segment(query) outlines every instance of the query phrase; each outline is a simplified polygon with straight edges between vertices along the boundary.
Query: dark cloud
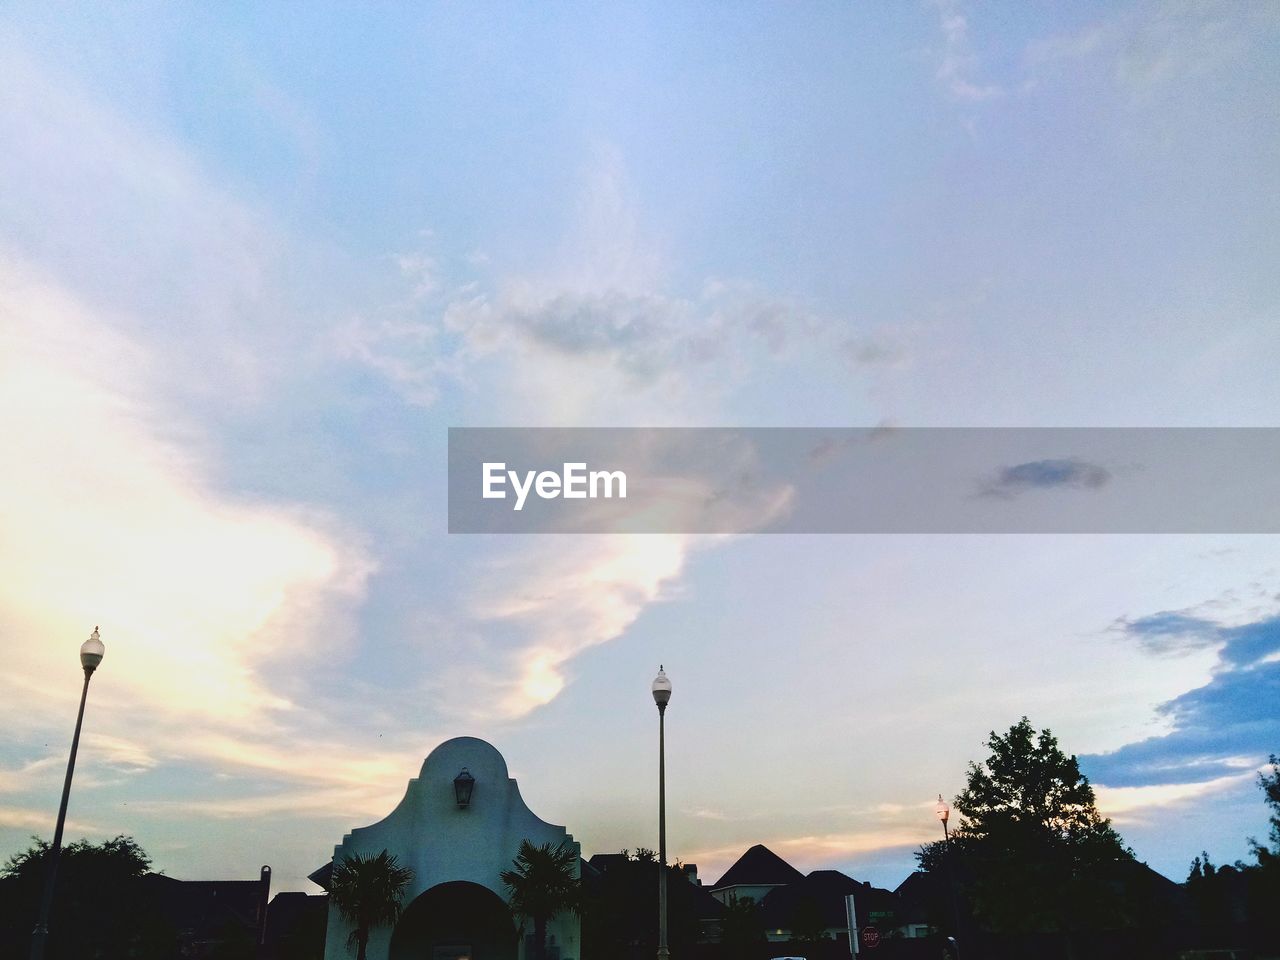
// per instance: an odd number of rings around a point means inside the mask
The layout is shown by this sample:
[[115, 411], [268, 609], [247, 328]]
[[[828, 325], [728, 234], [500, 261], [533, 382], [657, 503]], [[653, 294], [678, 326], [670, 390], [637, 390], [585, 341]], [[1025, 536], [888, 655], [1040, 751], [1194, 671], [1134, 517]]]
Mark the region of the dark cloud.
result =
[[1096, 782], [1112, 786], [1125, 786], [1199, 782], [1240, 772], [1239, 759], [1259, 763], [1269, 754], [1280, 750], [1280, 615], [1229, 628], [1179, 612], [1166, 612], [1123, 623], [1123, 630], [1145, 646], [1172, 638], [1198, 637], [1208, 643], [1223, 643], [1219, 664], [1210, 682], [1161, 705], [1158, 712], [1172, 723], [1171, 733], [1131, 744], [1111, 753], [1081, 757], [1082, 768]]
[[1073, 458], [1062, 458], [1033, 461], [1002, 468], [996, 478], [985, 485], [982, 491], [982, 495], [1004, 498], [1012, 498], [1030, 490], [1058, 488], [1099, 489], [1111, 480], [1111, 473], [1101, 466]]
[[566, 291], [546, 298], [517, 292], [505, 297], [480, 296], [457, 300], [445, 309], [444, 328], [465, 335], [472, 344], [485, 352], [516, 344], [527, 343], [556, 356], [602, 361], [611, 364], [636, 383], [649, 384], [669, 373], [712, 363], [742, 363], [759, 349], [769, 356], [779, 356], [796, 344], [826, 346], [844, 327], [781, 300], [755, 297], [732, 290], [719, 290], [698, 300], [616, 290], [596, 293]]
[[1133, 620], [1123, 618], [1114, 625], [1128, 637], [1136, 641], [1149, 652], [1160, 654], [1175, 654], [1206, 648], [1222, 641], [1222, 628], [1217, 623], [1180, 612], [1168, 611]]
[[870, 337], [861, 337], [846, 341], [841, 348], [850, 363], [856, 367], [875, 366], [879, 365], [892, 366], [899, 364], [904, 360], [904, 352], [898, 346]]
[[512, 322], [522, 327], [530, 338], [548, 349], [569, 354], [649, 352], [650, 345], [668, 337], [673, 305], [661, 299], [610, 294], [601, 296], [581, 297], [559, 296], [528, 310], [513, 314]]

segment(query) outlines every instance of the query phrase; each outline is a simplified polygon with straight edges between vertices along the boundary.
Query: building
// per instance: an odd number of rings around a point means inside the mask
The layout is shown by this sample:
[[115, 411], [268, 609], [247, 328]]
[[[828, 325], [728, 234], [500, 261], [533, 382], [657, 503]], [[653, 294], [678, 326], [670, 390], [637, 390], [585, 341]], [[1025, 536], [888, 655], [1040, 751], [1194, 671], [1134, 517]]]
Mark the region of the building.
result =
[[185, 881], [154, 873], [141, 878], [140, 898], [176, 933], [179, 956], [201, 958], [237, 947], [250, 951], [263, 942], [267, 917], [271, 878], [271, 867], [262, 866], [258, 880]]
[[732, 899], [750, 899], [759, 904], [773, 890], [804, 878], [802, 873], [763, 845], [758, 844], [751, 847], [734, 863], [711, 889], [712, 896], [726, 904]]
[[758, 904], [758, 915], [767, 941], [777, 944], [826, 942], [844, 956], [849, 956], [851, 937], [873, 927], [877, 936], [898, 941], [915, 940], [929, 936], [932, 930], [921, 912], [893, 892], [858, 881], [837, 870], [816, 870], [806, 876], [762, 844], [750, 847], [711, 888], [711, 894], [723, 903], [748, 899]]
[[[489, 742], [462, 736], [442, 743], [425, 759], [418, 777], [409, 781], [404, 798], [382, 821], [352, 830], [334, 849], [334, 863], [351, 854], [374, 856], [385, 850], [413, 871], [400, 919], [394, 926], [373, 929], [368, 946], [368, 960], [460, 960], [524, 960], [531, 952], [507, 907], [507, 891], [499, 875], [512, 867], [522, 841], [568, 845], [580, 861], [580, 848], [565, 828], [542, 821], [526, 806], [502, 756]], [[562, 960], [580, 960], [580, 925], [577, 916], [567, 913], [553, 917], [548, 926], [549, 954]], [[337, 910], [329, 909], [325, 960], [351, 960], [346, 943], [352, 928]], [[326, 890], [329, 864], [311, 875]]]

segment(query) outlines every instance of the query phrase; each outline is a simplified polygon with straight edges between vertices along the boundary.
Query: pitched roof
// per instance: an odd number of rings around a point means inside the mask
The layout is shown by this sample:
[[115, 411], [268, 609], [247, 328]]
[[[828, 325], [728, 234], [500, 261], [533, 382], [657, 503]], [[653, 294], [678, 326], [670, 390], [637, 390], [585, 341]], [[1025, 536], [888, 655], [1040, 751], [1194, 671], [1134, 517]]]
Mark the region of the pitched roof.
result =
[[717, 890], [736, 885], [778, 885], [787, 884], [803, 878], [803, 874], [760, 843], [748, 849], [729, 869], [711, 889]]
[[845, 896], [853, 895], [860, 925], [866, 925], [872, 913], [898, 915], [902, 909], [899, 899], [891, 892], [854, 879], [837, 870], [818, 870], [795, 882], [769, 892], [762, 902], [762, 915], [768, 928], [786, 928], [792, 926], [792, 918], [801, 905], [807, 903], [816, 908], [826, 927], [843, 927], [847, 922], [845, 910]]
[[267, 957], [280, 957], [294, 955], [289, 948], [300, 944], [323, 943], [327, 921], [328, 895], [310, 895], [299, 892], [280, 892], [271, 900], [268, 911], [265, 937]]
[[308, 879], [315, 883], [326, 891], [328, 891], [330, 886], [333, 867], [333, 863], [331, 859], [308, 875]]
[[229, 923], [250, 929], [257, 927], [264, 889], [259, 880], [237, 881], [182, 881], [160, 874], [147, 874], [142, 878], [144, 895], [162, 911], [166, 917], [182, 930], [201, 936], [216, 936]]

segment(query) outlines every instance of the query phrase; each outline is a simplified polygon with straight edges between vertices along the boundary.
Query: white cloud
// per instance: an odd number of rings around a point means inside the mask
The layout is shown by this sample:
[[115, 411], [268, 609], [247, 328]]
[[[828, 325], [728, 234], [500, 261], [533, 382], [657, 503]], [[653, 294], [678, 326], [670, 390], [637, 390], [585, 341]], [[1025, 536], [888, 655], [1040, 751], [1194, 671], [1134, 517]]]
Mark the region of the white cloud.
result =
[[[0, 805], [0, 828], [28, 831], [33, 835], [39, 835], [49, 831], [52, 826], [52, 815], [49, 810], [5, 805]], [[79, 834], [86, 835], [103, 835], [108, 833], [95, 823], [69, 816], [64, 829], [71, 835]]]
[[1112, 819], [1119, 826], [1147, 824], [1153, 815], [1164, 815], [1171, 808], [1177, 808], [1195, 800], [1237, 788], [1256, 777], [1258, 770], [1253, 764], [1247, 763], [1250, 769], [1246, 772], [1195, 783], [1120, 787], [1094, 786], [1098, 808], [1103, 815]]
[[91, 723], [82, 747], [85, 758], [120, 773], [144, 772], [176, 754], [217, 762], [243, 761], [255, 740], [307, 721], [307, 705], [295, 703], [271, 681], [273, 667], [344, 650], [353, 642], [349, 614], [360, 603], [373, 563], [354, 535], [326, 516], [296, 505], [255, 503], [216, 491], [205, 478], [210, 469], [200, 454], [167, 438], [178, 431], [146, 391], [152, 379], [151, 357], [67, 294], [8, 260], [0, 259], [0, 432], [6, 439], [6, 469], [0, 476], [0, 570], [0, 628], [5, 636], [8, 688], [0, 713], [9, 727], [61, 727], [79, 693], [77, 647], [97, 623], [108, 651], [93, 683]]
[[673, 535], [613, 535], [608, 536], [558, 537], [553, 549], [533, 539], [524, 548], [509, 551], [479, 571], [479, 584], [469, 604], [471, 618], [483, 630], [500, 626], [515, 627], [519, 638], [487, 664], [483, 676], [472, 676], [466, 684], [443, 683], [443, 688], [458, 687], [474, 692], [476, 683], [485, 686], [488, 693], [479, 699], [490, 712], [496, 707], [502, 718], [517, 718], [554, 699], [565, 686], [569, 661], [586, 650], [619, 637], [649, 604], [660, 601], [676, 582], [683, 569], [693, 538]]
[[959, 101], [970, 103], [978, 102], [999, 96], [1004, 92], [998, 84], [980, 82], [977, 78], [980, 65], [979, 58], [973, 51], [969, 35], [969, 23], [957, 0], [937, 0], [936, 5], [943, 38], [942, 56], [936, 74], [953, 98]]

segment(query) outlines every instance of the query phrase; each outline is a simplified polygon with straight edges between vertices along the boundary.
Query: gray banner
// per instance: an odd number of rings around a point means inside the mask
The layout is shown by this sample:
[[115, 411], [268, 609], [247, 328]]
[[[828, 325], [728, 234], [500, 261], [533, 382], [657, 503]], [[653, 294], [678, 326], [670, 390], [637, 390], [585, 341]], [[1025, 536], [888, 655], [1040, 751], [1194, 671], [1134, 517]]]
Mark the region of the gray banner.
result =
[[1280, 533], [1280, 428], [450, 428], [448, 445], [448, 516], [450, 533]]

